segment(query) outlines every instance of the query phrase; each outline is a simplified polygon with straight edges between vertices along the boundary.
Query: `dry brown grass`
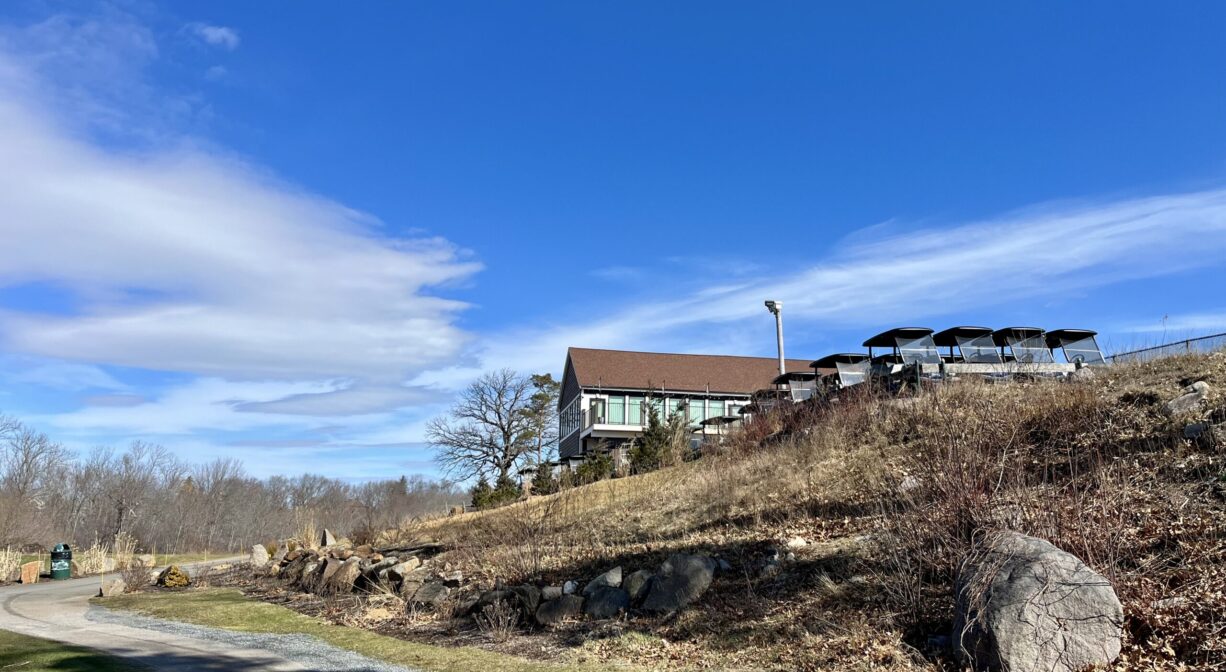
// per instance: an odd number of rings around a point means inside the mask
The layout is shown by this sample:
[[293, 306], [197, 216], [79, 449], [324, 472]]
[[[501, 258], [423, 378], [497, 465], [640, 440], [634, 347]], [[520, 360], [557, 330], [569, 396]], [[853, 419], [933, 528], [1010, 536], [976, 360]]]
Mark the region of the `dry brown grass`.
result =
[[[1189, 669], [1224, 669], [1226, 621], [1226, 468], [1222, 449], [1183, 440], [1182, 427], [1223, 407], [1221, 391], [1226, 388], [1226, 352], [1110, 367], [1084, 382], [1039, 381], [992, 385], [965, 380], [899, 400], [871, 394], [847, 396], [837, 405], [776, 418], [727, 442], [719, 453], [654, 473], [593, 484], [490, 511], [424, 522], [412, 532], [432, 536], [456, 548], [443, 557], [482, 582], [586, 578], [613, 565], [648, 568], [674, 549], [703, 552], [729, 559], [735, 571], [720, 577], [702, 602], [667, 624], [633, 617], [619, 634], [564, 634], [581, 655], [678, 667], [737, 669], [954, 669], [940, 647], [951, 626], [955, 571], [979, 538], [1009, 528], [1051, 540], [1113, 580], [1127, 611], [1126, 640], [1120, 670], [1185, 666]], [[1199, 415], [1171, 419], [1162, 405], [1197, 378], [1207, 380], [1219, 393]], [[811, 541], [779, 577], [760, 577], [756, 570], [766, 549], [796, 534]]]

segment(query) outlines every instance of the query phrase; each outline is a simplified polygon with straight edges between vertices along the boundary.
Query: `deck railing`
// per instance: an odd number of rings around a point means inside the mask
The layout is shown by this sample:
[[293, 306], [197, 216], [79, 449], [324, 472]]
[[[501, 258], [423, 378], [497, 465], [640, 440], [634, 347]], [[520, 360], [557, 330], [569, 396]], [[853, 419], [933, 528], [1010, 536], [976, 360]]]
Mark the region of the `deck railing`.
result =
[[1112, 362], [1131, 361], [1146, 361], [1157, 358], [1174, 355], [1198, 352], [1211, 352], [1219, 349], [1226, 348], [1226, 332], [1182, 340], [1166, 344], [1110, 355], [1106, 358]]

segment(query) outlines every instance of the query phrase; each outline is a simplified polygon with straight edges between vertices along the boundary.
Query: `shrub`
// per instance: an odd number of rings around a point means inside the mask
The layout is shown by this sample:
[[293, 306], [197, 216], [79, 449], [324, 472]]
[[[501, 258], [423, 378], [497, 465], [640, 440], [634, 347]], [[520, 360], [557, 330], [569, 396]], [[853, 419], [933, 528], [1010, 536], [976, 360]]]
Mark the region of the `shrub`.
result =
[[537, 469], [532, 481], [532, 493], [538, 495], [545, 495], [552, 494], [558, 491], [559, 485], [558, 481], [554, 476], [552, 472], [552, 468], [546, 464], [537, 465]]
[[141, 563], [137, 562], [130, 562], [121, 568], [119, 573], [125, 585], [125, 592], [138, 592], [148, 586], [151, 582], [151, 571]]
[[508, 601], [503, 600], [487, 606], [479, 613], [474, 616], [478, 629], [490, 639], [495, 642], [504, 642], [510, 639], [514, 633], [517, 624], [520, 618], [520, 612]]
[[585, 460], [575, 471], [574, 482], [578, 485], [590, 484], [610, 477], [613, 471], [613, 463], [611, 455], [605, 452], [597, 452], [589, 456]]
[[500, 476], [492, 489], [485, 477], [481, 477], [472, 490], [472, 500], [473, 506], [480, 510], [495, 508], [518, 500], [522, 494], [521, 487], [509, 476]]

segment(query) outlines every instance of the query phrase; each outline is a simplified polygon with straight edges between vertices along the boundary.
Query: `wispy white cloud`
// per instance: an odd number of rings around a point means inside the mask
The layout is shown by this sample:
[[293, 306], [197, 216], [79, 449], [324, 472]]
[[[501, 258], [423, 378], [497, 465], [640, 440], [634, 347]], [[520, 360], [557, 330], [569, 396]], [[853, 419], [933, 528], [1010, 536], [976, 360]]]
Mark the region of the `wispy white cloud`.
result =
[[63, 359], [213, 375], [299, 379], [307, 377], [398, 378], [450, 360], [468, 338], [452, 324], [464, 304], [432, 295], [432, 289], [468, 278], [480, 267], [463, 252], [441, 238], [393, 239], [378, 234], [379, 222], [361, 213], [282, 183], [240, 161], [187, 147], [129, 155], [90, 144], [48, 121], [47, 115], [0, 83], [0, 211], [0, 231], [6, 242], [0, 254], [0, 284], [52, 283], [76, 294], [85, 307], [78, 313], [51, 317], [10, 311], [0, 315], [4, 343], [9, 350]]
[[1123, 326], [1120, 331], [1131, 333], [1146, 333], [1150, 334], [1165, 333], [1184, 338], [1189, 335], [1202, 334], [1206, 332], [1219, 332], [1226, 331], [1226, 310], [1171, 315], [1148, 323], [1134, 323]]
[[193, 22], [184, 27], [191, 35], [209, 45], [231, 51], [238, 48], [241, 40], [237, 31], [230, 27], [209, 24], [201, 22]]
[[482, 361], [486, 367], [513, 366], [522, 370], [558, 370], [567, 346], [638, 348], [710, 353], [745, 332], [749, 320], [761, 320], [763, 298], [783, 299], [788, 322], [837, 327], [881, 322], [884, 316], [895, 323], [1021, 301], [1056, 296], [1131, 279], [1154, 277], [1217, 263], [1226, 248], [1226, 189], [1213, 190], [1098, 202], [1049, 204], [984, 220], [887, 235], [843, 246], [799, 272], [739, 279], [731, 283], [716, 283], [676, 299], [642, 302], [604, 312], [594, 320], [577, 313], [574, 318], [539, 327], [517, 328], [485, 340]]

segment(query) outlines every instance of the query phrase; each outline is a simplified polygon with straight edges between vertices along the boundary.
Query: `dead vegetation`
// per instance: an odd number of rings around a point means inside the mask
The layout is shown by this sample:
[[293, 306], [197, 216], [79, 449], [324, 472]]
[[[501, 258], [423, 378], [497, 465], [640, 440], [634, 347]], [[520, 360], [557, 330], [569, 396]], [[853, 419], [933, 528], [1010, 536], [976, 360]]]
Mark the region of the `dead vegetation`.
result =
[[[402, 533], [431, 536], [452, 549], [438, 558], [487, 588], [497, 580], [559, 585], [566, 580], [586, 580], [614, 566], [644, 567], [680, 550], [721, 558], [731, 565], [698, 604], [663, 621], [635, 614], [616, 621], [576, 623], [525, 633], [484, 612], [480, 623], [451, 619], [446, 609], [375, 621], [380, 632], [438, 643], [470, 644], [546, 659], [628, 662], [655, 668], [775, 669], [958, 669], [949, 654], [955, 580], [960, 565], [987, 534], [1007, 528], [1049, 540], [1111, 579], [1126, 611], [1124, 652], [1115, 669], [1226, 670], [1226, 447], [1183, 436], [1185, 424], [1223, 416], [1226, 352], [1110, 367], [1088, 381], [1035, 381], [993, 385], [960, 380], [903, 400], [870, 395], [846, 396], [838, 405], [782, 420], [768, 431], [734, 437], [719, 453], [655, 473], [601, 482], [494, 510], [422, 523]], [[1216, 391], [1206, 406], [1190, 416], [1171, 417], [1164, 405], [1193, 380], [1205, 380]], [[343, 608], [319, 608], [322, 614], [351, 611], [366, 598], [352, 597]], [[387, 609], [386, 596], [369, 598], [370, 608]]]

